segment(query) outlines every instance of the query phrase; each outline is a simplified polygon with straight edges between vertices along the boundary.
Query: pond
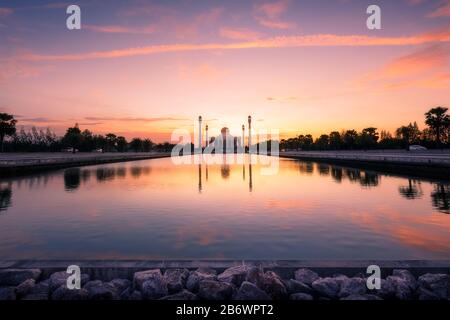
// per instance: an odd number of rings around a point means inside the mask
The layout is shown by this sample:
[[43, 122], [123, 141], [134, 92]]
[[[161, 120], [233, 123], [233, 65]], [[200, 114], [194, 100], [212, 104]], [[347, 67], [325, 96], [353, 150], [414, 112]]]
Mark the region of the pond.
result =
[[255, 156], [252, 162], [247, 155], [242, 163], [209, 164], [205, 161], [199, 164], [176, 164], [169, 158], [137, 161], [66, 169], [0, 180], [0, 259], [318, 259], [322, 260], [341, 259], [450, 259], [450, 182], [391, 175], [371, 171], [289, 159], [280, 159], [277, 173], [270, 175], [263, 174], [265, 156]]

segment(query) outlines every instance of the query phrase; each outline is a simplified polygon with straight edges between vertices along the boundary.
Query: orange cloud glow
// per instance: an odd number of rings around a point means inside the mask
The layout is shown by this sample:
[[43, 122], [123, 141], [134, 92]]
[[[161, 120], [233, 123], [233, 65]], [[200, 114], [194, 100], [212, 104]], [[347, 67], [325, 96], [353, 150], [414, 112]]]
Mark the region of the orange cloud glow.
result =
[[450, 27], [447, 28], [439, 32], [403, 37], [378, 37], [362, 35], [343, 35], [325, 34], [301, 36], [291, 36], [275, 37], [245, 42], [239, 42], [227, 44], [219, 43], [195, 44], [183, 44], [155, 45], [140, 47], [77, 54], [55, 55], [47, 55], [31, 54], [23, 56], [24, 59], [34, 61], [53, 60], [70, 61], [109, 58], [114, 58], [138, 56], [149, 55], [159, 53], [181, 52], [186, 51], [221, 50], [227, 50], [259, 48], [281, 48], [338, 46], [396, 46], [417, 45], [436, 42], [450, 42]]

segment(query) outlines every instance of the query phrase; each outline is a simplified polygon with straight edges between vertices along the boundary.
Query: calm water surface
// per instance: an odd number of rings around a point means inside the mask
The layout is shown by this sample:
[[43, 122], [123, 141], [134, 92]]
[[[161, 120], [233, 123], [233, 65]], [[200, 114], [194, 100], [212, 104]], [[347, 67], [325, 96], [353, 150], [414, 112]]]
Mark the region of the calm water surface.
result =
[[247, 157], [244, 164], [174, 165], [170, 158], [67, 169], [0, 181], [0, 259], [450, 259], [450, 182], [424, 180], [384, 175], [372, 172], [317, 163], [280, 159], [279, 172], [275, 175], [262, 175], [261, 170], [265, 165], [255, 163], [250, 165]]

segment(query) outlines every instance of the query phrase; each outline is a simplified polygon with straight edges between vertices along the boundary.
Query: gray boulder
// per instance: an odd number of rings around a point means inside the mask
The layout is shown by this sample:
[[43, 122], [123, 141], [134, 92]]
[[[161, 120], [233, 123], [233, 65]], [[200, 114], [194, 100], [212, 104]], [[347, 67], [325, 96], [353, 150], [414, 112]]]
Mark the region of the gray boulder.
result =
[[373, 290], [369, 290], [369, 292], [374, 293], [375, 293], [380, 296], [384, 299], [391, 299], [395, 298], [396, 292], [396, 286], [395, 282], [390, 279], [381, 279], [381, 285], [379, 290], [375, 289]]
[[217, 280], [216, 271], [212, 269], [200, 268], [195, 271], [191, 272], [190, 273], [186, 282], [186, 289], [192, 292], [197, 292], [199, 288], [199, 283], [204, 280]]
[[22, 297], [26, 295], [31, 292], [31, 291], [34, 287], [36, 282], [35, 281], [34, 279], [28, 279], [26, 280], [16, 287], [16, 292], [17, 296]]
[[417, 291], [418, 299], [421, 300], [440, 300], [440, 297], [432, 291], [422, 287], [419, 287]]
[[158, 299], [168, 295], [169, 293], [167, 284], [166, 279], [162, 276], [160, 272], [153, 272], [150, 277], [148, 273], [146, 279], [141, 286], [141, 291], [143, 299]]
[[289, 294], [302, 293], [309, 294], [307, 295], [311, 295], [314, 293], [313, 292], [312, 288], [305, 284], [301, 282], [294, 279], [289, 279], [291, 280], [286, 281], [286, 287], [288, 291]]
[[362, 295], [366, 293], [367, 287], [366, 280], [361, 278], [347, 278], [342, 280], [340, 284], [340, 290], [338, 296], [341, 298], [352, 295]]
[[241, 285], [236, 294], [234, 297], [234, 300], [271, 300], [270, 296], [264, 291], [259, 288], [254, 284], [246, 281], [244, 281]]
[[450, 299], [450, 275], [444, 274], [432, 274], [428, 273], [423, 275], [418, 278], [418, 282], [420, 286], [430, 290], [435, 294], [441, 299]]
[[116, 287], [111, 283], [106, 283], [99, 280], [94, 280], [96, 281], [90, 281], [82, 288], [88, 291], [90, 301], [91, 300], [118, 300], [119, 298], [119, 293]]
[[295, 271], [294, 276], [295, 280], [299, 281], [309, 286], [311, 286], [313, 282], [319, 279], [319, 278], [318, 274], [308, 269], [303, 268]]
[[328, 278], [320, 278], [316, 280], [312, 283], [312, 288], [317, 292], [319, 296], [322, 296], [327, 298], [334, 299], [338, 298], [339, 293], [340, 289], [339, 281], [334, 278], [326, 277]]
[[133, 282], [133, 287], [138, 290], [142, 290], [142, 286], [145, 281], [155, 279], [159, 279], [163, 278], [163, 277], [160, 270], [158, 269], [154, 269], [150, 270], [142, 271], [134, 273]]
[[305, 301], [309, 301], [314, 300], [313, 296], [309, 294], [303, 293], [294, 293], [296, 294], [291, 294], [289, 298], [291, 300]]
[[120, 299], [123, 300], [142, 300], [142, 296], [140, 292], [132, 289], [131, 287], [127, 287], [120, 295]]
[[249, 268], [246, 275], [245, 280], [246, 281], [255, 284], [258, 288], [262, 288], [264, 281], [264, 272], [262, 268], [260, 267], [252, 266], [254, 267]]
[[89, 294], [87, 290], [83, 289], [68, 289], [66, 285], [62, 285], [54, 291], [51, 295], [51, 299], [54, 300], [88, 300], [89, 296]]
[[49, 286], [49, 279], [42, 281], [35, 284], [30, 290], [27, 294], [22, 297], [22, 300], [48, 300], [50, 291]]
[[249, 267], [245, 265], [241, 265], [237, 266], [231, 267], [227, 269], [222, 273], [218, 275], [217, 279], [222, 282], [224, 282], [231, 283], [237, 286], [240, 286], [243, 281], [245, 281], [245, 280]]
[[15, 292], [15, 288], [13, 287], [0, 287], [0, 301], [9, 300], [16, 300], [17, 297]]
[[395, 298], [399, 299], [400, 300], [410, 300], [412, 299], [414, 294], [414, 290], [410, 287], [410, 283], [402, 278], [395, 276], [390, 276], [385, 279], [389, 282], [391, 282], [395, 289]]
[[118, 293], [122, 293], [123, 291], [131, 286], [131, 281], [127, 279], [113, 279], [113, 280], [109, 282], [109, 283], [115, 287]]
[[273, 300], [279, 300], [287, 298], [288, 294], [288, 293], [287, 289], [282, 280], [275, 272], [271, 271], [267, 271], [264, 275], [264, 279], [263, 283], [262, 288]]
[[169, 269], [165, 271], [164, 276], [167, 282], [168, 289], [171, 294], [178, 292], [184, 289], [187, 279], [189, 275], [189, 271], [186, 269]]
[[30, 279], [38, 280], [41, 274], [41, 269], [0, 269], [0, 286], [17, 286], [27, 280]]
[[194, 294], [186, 290], [183, 290], [179, 292], [162, 298], [159, 300], [168, 300], [185, 301], [198, 300], [198, 297]]
[[[51, 275], [49, 279], [49, 287], [51, 292], [52, 292], [62, 286], [62, 285], [67, 286], [67, 280], [70, 275], [71, 277], [71, 274], [70, 274], [65, 271], [59, 271], [61, 272], [56, 272]], [[89, 275], [85, 274], [81, 274], [81, 286], [83, 287], [89, 280], [90, 279]]]
[[416, 279], [411, 273], [410, 271], [402, 269], [394, 269], [393, 272], [393, 276], [399, 277], [400, 279], [404, 280], [406, 285], [408, 285], [412, 291], [416, 290], [418, 285]]
[[199, 284], [198, 296], [202, 299], [209, 300], [226, 300], [230, 299], [233, 293], [233, 286], [227, 282], [223, 282], [211, 280], [202, 280]]

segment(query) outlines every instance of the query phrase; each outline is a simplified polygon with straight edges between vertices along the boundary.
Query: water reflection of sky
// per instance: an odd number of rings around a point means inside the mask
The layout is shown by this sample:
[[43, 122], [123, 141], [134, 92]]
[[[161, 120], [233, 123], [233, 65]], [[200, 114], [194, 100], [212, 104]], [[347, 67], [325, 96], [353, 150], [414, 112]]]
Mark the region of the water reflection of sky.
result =
[[281, 159], [278, 175], [261, 175], [262, 164], [249, 164], [248, 158], [244, 163], [198, 164], [174, 166], [169, 158], [153, 160], [66, 169], [8, 180], [0, 182], [0, 256], [4, 259], [32, 258], [153, 259], [227, 258], [232, 259], [450, 259], [450, 182], [390, 176], [368, 171], [322, 164]]

